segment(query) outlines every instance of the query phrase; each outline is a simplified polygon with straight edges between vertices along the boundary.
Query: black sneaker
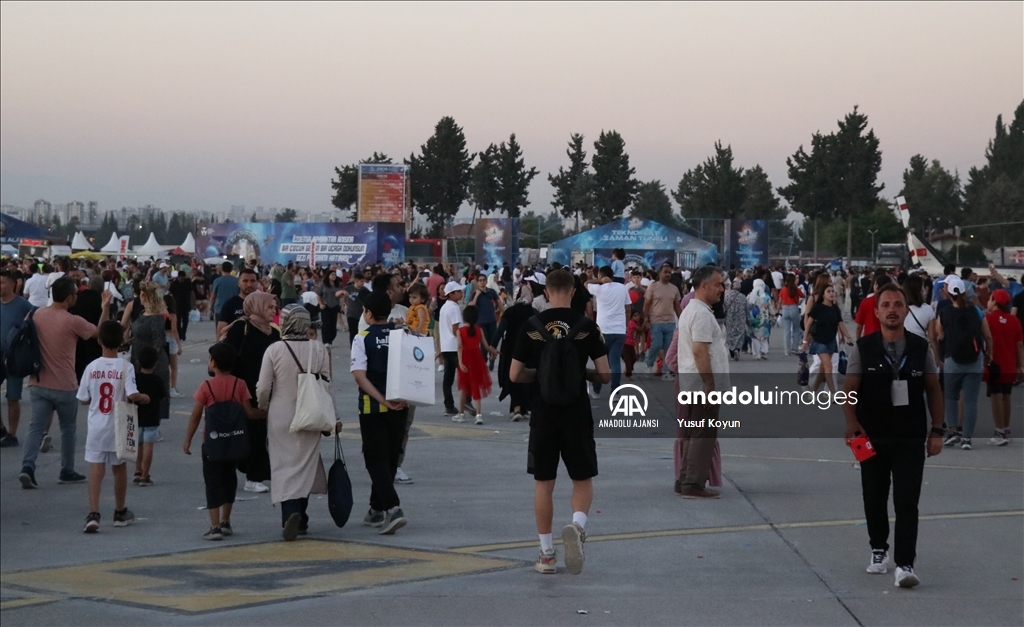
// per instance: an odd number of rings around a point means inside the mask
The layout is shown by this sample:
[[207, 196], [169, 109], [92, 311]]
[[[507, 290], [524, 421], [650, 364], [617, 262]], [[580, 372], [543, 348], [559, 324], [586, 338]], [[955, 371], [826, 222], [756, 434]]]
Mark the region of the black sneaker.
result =
[[59, 476], [58, 483], [61, 484], [72, 484], [85, 482], [88, 478], [86, 476], [74, 471], [62, 471]]
[[407, 522], [400, 507], [395, 507], [384, 514], [384, 523], [379, 533], [381, 535], [393, 535], [399, 529], [405, 526]]
[[25, 489], [37, 489], [38, 485], [34, 476], [34, 470], [28, 467], [24, 467], [19, 475], [19, 479], [24, 490]]
[[223, 537], [220, 527], [211, 527], [210, 530], [203, 534], [202, 539], [210, 541], [221, 541]]
[[114, 519], [113, 526], [116, 527], [125, 527], [135, 522], [136, 521], [136, 517], [134, 513], [126, 507], [122, 511], [115, 510], [113, 518]]
[[385, 512], [374, 510], [371, 508], [363, 519], [363, 523], [365, 526], [376, 527], [378, 528], [384, 525], [385, 521]]
[[282, 532], [284, 541], [293, 541], [297, 538], [300, 524], [301, 524], [301, 515], [298, 513], [292, 513], [284, 523]]
[[445, 408], [444, 412], [444, 416], [448, 417], [449, 416], [454, 416], [458, 414], [459, 412], [454, 408]]
[[233, 530], [231, 526], [230, 521], [222, 521], [219, 528], [222, 536], [227, 537], [233, 535]]
[[132, 482], [134, 484], [139, 484], [142, 478], [142, 476], [141, 472], [136, 472], [134, 475]]
[[19, 446], [19, 442], [16, 436], [11, 435], [7, 435], [0, 439], [0, 448], [16, 447]]
[[99, 525], [101, 518], [100, 512], [92, 512], [87, 515], [86, 522], [84, 529], [84, 533], [97, 533], [99, 529]]

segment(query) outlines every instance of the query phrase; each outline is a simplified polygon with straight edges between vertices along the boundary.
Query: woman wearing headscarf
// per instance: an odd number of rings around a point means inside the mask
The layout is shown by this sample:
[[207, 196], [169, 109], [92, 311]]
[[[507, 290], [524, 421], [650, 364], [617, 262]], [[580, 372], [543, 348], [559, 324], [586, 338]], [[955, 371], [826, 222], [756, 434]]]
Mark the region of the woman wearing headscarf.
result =
[[724, 297], [724, 304], [726, 316], [727, 345], [732, 359], [738, 361], [740, 352], [742, 350], [747, 329], [748, 307], [746, 299], [740, 291], [741, 279], [736, 278]]
[[307, 431], [289, 432], [298, 399], [298, 375], [306, 370], [309, 362], [309, 371], [328, 380], [329, 366], [328, 352], [321, 342], [309, 340], [310, 317], [303, 305], [291, 304], [282, 310], [280, 318], [281, 341], [269, 346], [263, 356], [256, 392], [258, 407], [267, 410], [268, 447], [271, 470], [271, 498], [273, 503], [281, 505], [284, 540], [290, 541], [307, 532], [309, 518], [306, 512], [309, 494], [326, 494], [327, 483], [325, 471], [319, 452], [321, 433]]
[[[243, 317], [231, 323], [227, 328], [224, 341], [235, 349], [237, 356], [231, 374], [245, 381], [251, 397], [250, 402], [255, 405], [257, 384], [265, 352], [274, 343], [281, 339], [280, 333], [272, 325], [272, 321], [277, 312], [275, 297], [269, 293], [257, 291], [246, 296], [243, 302]], [[271, 467], [267, 449], [267, 423], [263, 421], [251, 421], [249, 425], [250, 455], [238, 464], [239, 471], [246, 473], [245, 491], [261, 493], [269, 491], [262, 482], [271, 479]]]
[[753, 358], [757, 359], [766, 360], [769, 349], [769, 341], [771, 333], [771, 327], [775, 317], [772, 299], [767, 290], [765, 281], [759, 278], [754, 280], [753, 289], [746, 299], [750, 306], [748, 329], [750, 335]]

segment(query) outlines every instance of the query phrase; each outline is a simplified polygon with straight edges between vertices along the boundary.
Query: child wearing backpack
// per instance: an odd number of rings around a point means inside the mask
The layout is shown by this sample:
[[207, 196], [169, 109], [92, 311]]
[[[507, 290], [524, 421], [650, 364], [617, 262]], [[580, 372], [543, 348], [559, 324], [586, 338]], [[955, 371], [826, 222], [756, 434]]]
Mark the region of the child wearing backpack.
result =
[[[196, 402], [192, 411], [187, 428], [183, 448], [185, 454], [191, 455], [190, 446], [206, 409], [209, 413], [216, 404], [217, 414], [242, 411], [247, 419], [265, 418], [265, 412], [252, 407], [249, 401], [251, 397], [246, 382], [230, 374], [236, 357], [234, 349], [226, 343], [217, 343], [210, 347], [208, 368], [214, 376], [200, 385], [194, 396]], [[205, 450], [202, 455], [203, 471], [208, 511], [211, 525], [209, 530], [203, 536], [203, 540], [218, 541], [233, 534], [230, 518], [237, 487], [236, 460], [217, 461], [209, 459]], [[207, 425], [203, 433], [204, 445], [213, 415], [207, 413]], [[244, 432], [240, 437], [247, 442], [248, 434]]]
[[135, 521], [135, 516], [125, 505], [127, 482], [127, 466], [125, 460], [119, 459], [116, 452], [116, 432], [114, 420], [114, 404], [126, 396], [128, 400], [138, 403], [148, 403], [150, 399], [137, 390], [133, 365], [118, 356], [117, 351], [123, 338], [123, 332], [119, 323], [107, 320], [99, 326], [98, 338], [103, 349], [103, 355], [89, 364], [83, 373], [76, 398], [84, 405], [89, 406], [85, 461], [90, 464], [89, 485], [89, 497], [90, 511], [86, 518], [85, 533], [98, 533], [101, 516], [99, 506], [101, 487], [107, 465], [111, 466], [114, 482], [115, 508], [113, 518], [115, 527], [125, 527]]
[[477, 324], [479, 313], [475, 305], [468, 305], [463, 312], [463, 319], [466, 325], [459, 328], [457, 349], [459, 370], [458, 375], [458, 386], [461, 392], [459, 414], [452, 418], [454, 422], [465, 422], [465, 409], [469, 398], [473, 399], [477, 410], [475, 421], [475, 425], [483, 425], [482, 410], [482, 398], [490, 394], [492, 384], [487, 366], [484, 362], [481, 350], [482, 346], [494, 359], [499, 355], [497, 351], [489, 345], [481, 328]]

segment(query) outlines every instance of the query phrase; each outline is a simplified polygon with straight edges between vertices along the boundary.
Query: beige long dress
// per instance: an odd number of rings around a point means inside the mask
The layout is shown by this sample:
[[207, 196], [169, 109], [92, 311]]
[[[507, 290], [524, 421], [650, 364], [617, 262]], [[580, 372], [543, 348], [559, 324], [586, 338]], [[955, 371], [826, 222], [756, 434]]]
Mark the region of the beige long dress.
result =
[[317, 432], [301, 431], [294, 433], [289, 432], [297, 401], [297, 378], [300, 371], [286, 345], [290, 346], [300, 364], [305, 370], [310, 350], [314, 351], [312, 356], [311, 371], [328, 375], [329, 363], [326, 348], [318, 341], [282, 341], [270, 345], [264, 354], [259, 378], [256, 387], [259, 408], [267, 409], [268, 446], [271, 468], [271, 497], [273, 503], [306, 497], [310, 494], [325, 494], [327, 486], [326, 475], [319, 450], [322, 435]]

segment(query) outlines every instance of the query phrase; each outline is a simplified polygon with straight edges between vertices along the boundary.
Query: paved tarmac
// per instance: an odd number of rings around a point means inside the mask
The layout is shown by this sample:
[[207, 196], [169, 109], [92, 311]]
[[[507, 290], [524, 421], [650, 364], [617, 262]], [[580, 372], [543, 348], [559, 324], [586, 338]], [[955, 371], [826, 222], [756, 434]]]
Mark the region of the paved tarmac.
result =
[[[453, 424], [438, 407], [418, 409], [405, 467], [416, 483], [398, 487], [409, 525], [391, 537], [360, 525], [370, 490], [362, 463], [347, 347], [334, 349], [336, 404], [346, 425], [344, 441], [356, 502], [351, 523], [339, 530], [330, 519], [325, 498], [311, 497], [311, 535], [291, 544], [281, 541], [279, 513], [266, 494], [239, 493], [232, 521], [237, 535], [218, 543], [200, 539], [208, 526], [199, 455], [185, 456], [180, 449], [193, 392], [206, 375], [206, 352], [213, 334], [212, 322], [192, 324], [180, 366], [179, 388], [187, 397], [173, 400], [153, 464], [154, 487], [129, 486], [128, 503], [140, 520], [124, 530], [112, 528], [112, 483], [104, 484], [101, 533], [82, 534], [87, 507], [87, 485], [58, 486], [60, 433], [54, 433], [54, 450], [38, 457], [39, 491], [23, 491], [17, 479], [22, 449], [3, 449], [0, 453], [0, 614], [4, 625], [625, 625], [1023, 625], [1024, 619], [1024, 458], [1020, 438], [1004, 449], [985, 446], [993, 425], [987, 402], [983, 400], [973, 452], [949, 449], [926, 463], [916, 569], [923, 583], [913, 591], [894, 588], [892, 575], [865, 574], [869, 553], [858, 471], [841, 439], [723, 439], [724, 484], [720, 501], [685, 501], [674, 495], [671, 439], [601, 439], [584, 573], [543, 576], [532, 570], [537, 548], [532, 506], [533, 483], [525, 472], [527, 424], [509, 422], [495, 395], [483, 402], [484, 426]], [[781, 356], [781, 333], [776, 333], [768, 363], [754, 365], [747, 356], [733, 369], [795, 372], [795, 358]], [[563, 469], [556, 491], [556, 531], [570, 519], [569, 483]], [[84, 472], [85, 408], [79, 411], [78, 470]], [[638, 377], [637, 382], [653, 395], [670, 394], [668, 385]], [[836, 407], [823, 415], [842, 433], [842, 414]], [[333, 460], [333, 441], [324, 439], [321, 449], [326, 466]], [[29, 408], [24, 403], [21, 436], [27, 433]], [[1013, 411], [1024, 412], [1018, 394]]]

